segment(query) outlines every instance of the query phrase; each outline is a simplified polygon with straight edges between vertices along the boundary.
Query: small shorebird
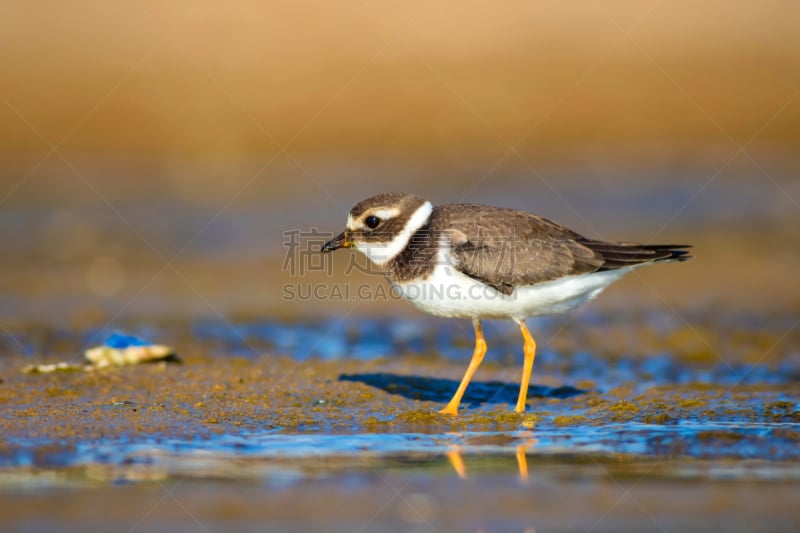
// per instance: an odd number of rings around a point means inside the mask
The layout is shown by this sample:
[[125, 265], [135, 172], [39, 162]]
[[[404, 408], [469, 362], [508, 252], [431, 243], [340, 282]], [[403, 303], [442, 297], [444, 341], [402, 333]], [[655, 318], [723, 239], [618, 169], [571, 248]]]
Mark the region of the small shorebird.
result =
[[523, 337], [524, 365], [515, 412], [524, 412], [536, 345], [524, 322], [527, 317], [564, 312], [597, 296], [602, 290], [634, 269], [658, 262], [688, 260], [688, 246], [609, 242], [590, 239], [552, 221], [523, 211], [472, 204], [449, 204], [434, 207], [428, 200], [409, 194], [385, 193], [362, 200], [351, 209], [344, 232], [322, 246], [323, 253], [350, 246], [365, 255], [386, 277], [400, 295], [421, 310], [437, 316], [471, 318], [476, 338], [472, 359], [456, 392], [441, 413], [457, 415], [463, 394], [487, 351], [480, 320], [485, 318], [512, 319], [518, 324]]

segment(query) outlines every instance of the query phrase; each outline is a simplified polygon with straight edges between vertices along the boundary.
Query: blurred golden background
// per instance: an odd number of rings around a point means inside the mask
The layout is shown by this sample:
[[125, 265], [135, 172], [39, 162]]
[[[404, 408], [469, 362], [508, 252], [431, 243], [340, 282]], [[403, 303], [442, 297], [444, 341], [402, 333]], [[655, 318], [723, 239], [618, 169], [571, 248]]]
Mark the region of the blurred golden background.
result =
[[[406, 190], [443, 202], [495, 203], [539, 212], [593, 236], [623, 240], [686, 240], [701, 245], [693, 263], [647, 272], [651, 292], [631, 281], [626, 287], [674, 303], [691, 296], [703, 303], [735, 298], [733, 288], [764, 301], [797, 302], [797, 291], [785, 290], [798, 261], [800, 81], [800, 4], [794, 1], [710, 2], [320, 2], [87, 2], [4, 2], [0, 19], [0, 241], [4, 257], [0, 272], [0, 316], [90, 317], [162, 311], [206, 314], [306, 312], [312, 304], [282, 301], [279, 287], [291, 277], [282, 271], [284, 230], [312, 227], [339, 232], [347, 208], [359, 199], [380, 190]], [[336, 257], [333, 280], [342, 280], [347, 258]]]

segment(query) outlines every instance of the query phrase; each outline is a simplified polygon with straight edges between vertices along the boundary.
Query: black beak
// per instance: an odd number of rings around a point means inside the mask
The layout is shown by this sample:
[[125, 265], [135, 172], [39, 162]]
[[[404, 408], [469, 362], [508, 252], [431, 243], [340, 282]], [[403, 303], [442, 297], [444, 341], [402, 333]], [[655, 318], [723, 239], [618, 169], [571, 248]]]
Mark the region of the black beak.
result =
[[333, 239], [325, 243], [321, 248], [321, 252], [330, 252], [340, 248], [347, 248], [352, 246], [352, 242], [349, 237], [347, 230]]

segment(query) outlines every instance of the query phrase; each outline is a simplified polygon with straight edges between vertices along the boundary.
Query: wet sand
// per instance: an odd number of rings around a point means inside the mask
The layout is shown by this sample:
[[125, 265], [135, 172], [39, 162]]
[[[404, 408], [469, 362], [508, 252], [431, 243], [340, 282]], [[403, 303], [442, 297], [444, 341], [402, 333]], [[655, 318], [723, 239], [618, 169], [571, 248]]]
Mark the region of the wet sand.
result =
[[[693, 335], [657, 309], [638, 318], [582, 312], [568, 320], [533, 321], [550, 338], [541, 344], [525, 415], [511, 412], [516, 397], [520, 355], [513, 329], [501, 323], [488, 323], [490, 354], [467, 393], [460, 418], [436, 414], [455, 389], [469, 358], [469, 335], [455, 321], [362, 319], [292, 322], [204, 322], [149, 329], [159, 340], [170, 338], [183, 362], [37, 375], [20, 373], [24, 364], [53, 361], [55, 353], [75, 363], [91, 332], [29, 328], [16, 336], [31, 352], [26, 356], [6, 345], [0, 363], [0, 403], [3, 409], [0, 485], [4, 523], [14, 529], [122, 528], [132, 530], [298, 529], [355, 530], [586, 530], [789, 529], [795, 516], [791, 503], [800, 479], [800, 412], [794, 331], [775, 347], [770, 332], [784, 326], [776, 316], [767, 321], [726, 318], [693, 322], [698, 331], [738, 329], [738, 336], [721, 355], [702, 350], [688, 339]], [[595, 341], [595, 354], [583, 348], [601, 336], [614, 341], [614, 351]], [[310, 333], [325, 331], [326, 341], [315, 348]]]
[[360, 531], [531, 531], [681, 531], [712, 530], [739, 531], [791, 531], [796, 527], [795, 484], [776, 482], [732, 482], [728, 480], [701, 483], [692, 475], [681, 481], [634, 476], [597, 480], [576, 467], [570, 476], [563, 475], [563, 467], [533, 464], [529, 480], [523, 484], [513, 472], [510, 461], [498, 460], [489, 465], [494, 473], [475, 473], [466, 482], [447, 472], [441, 461], [436, 470], [428, 466], [406, 465], [402, 471], [386, 471], [383, 463], [375, 464], [375, 471], [363, 460], [360, 473], [332, 475], [286, 483], [259, 480], [247, 481], [172, 479], [108, 487], [97, 487], [4, 495], [4, 526], [15, 529], [72, 531], [99, 530], [160, 531], [286, 531], [319, 530], [343, 532]]

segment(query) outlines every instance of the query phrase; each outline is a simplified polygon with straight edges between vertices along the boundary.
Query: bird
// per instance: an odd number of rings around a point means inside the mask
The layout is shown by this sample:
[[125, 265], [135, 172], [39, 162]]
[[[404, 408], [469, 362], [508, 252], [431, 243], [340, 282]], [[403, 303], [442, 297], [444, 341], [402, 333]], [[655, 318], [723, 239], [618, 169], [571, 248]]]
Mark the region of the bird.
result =
[[321, 252], [331, 252], [340, 248], [353, 248], [364, 255], [385, 276], [395, 292], [420, 310], [436, 316], [471, 319], [475, 336], [473, 355], [458, 388], [440, 413], [457, 416], [464, 393], [488, 350], [481, 325], [483, 319], [511, 319], [519, 326], [523, 342], [523, 368], [515, 412], [525, 413], [528, 389], [536, 351], [536, 343], [525, 323], [526, 318], [566, 312], [594, 298], [611, 284], [636, 269], [657, 263], [686, 261], [691, 258], [688, 245], [615, 242], [589, 238], [546, 218], [522, 210], [465, 203], [435, 205], [420, 196], [404, 193], [380, 193], [360, 201], [349, 211], [345, 230], [322, 245]]

